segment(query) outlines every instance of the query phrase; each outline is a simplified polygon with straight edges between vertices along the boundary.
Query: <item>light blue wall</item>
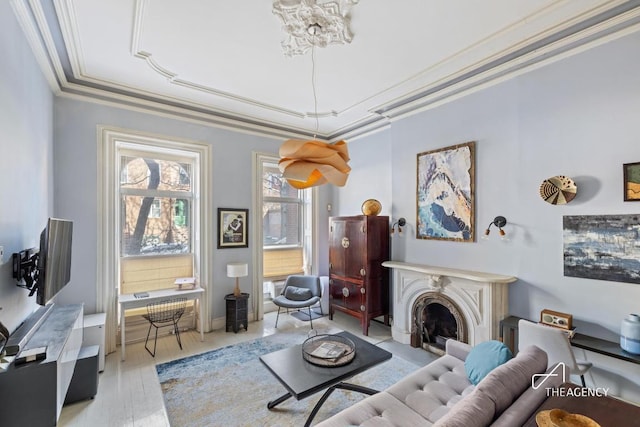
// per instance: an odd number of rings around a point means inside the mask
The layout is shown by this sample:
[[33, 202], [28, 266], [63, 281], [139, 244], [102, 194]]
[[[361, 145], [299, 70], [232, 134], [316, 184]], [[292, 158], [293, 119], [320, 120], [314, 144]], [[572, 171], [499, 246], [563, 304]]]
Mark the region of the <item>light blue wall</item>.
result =
[[30, 47], [24, 37], [9, 3], [2, 1], [0, 5], [0, 56], [2, 64], [0, 68], [0, 128], [2, 132], [0, 143], [0, 246], [4, 246], [4, 257], [0, 266], [0, 320], [12, 332], [26, 316], [36, 308], [35, 297], [29, 299], [28, 291], [17, 287], [16, 282], [12, 277], [11, 254], [27, 248], [39, 246], [39, 235], [53, 209], [52, 200], [53, 191], [52, 180], [52, 94], [35, 60]]
[[[61, 292], [58, 301], [65, 304], [83, 302], [87, 313], [95, 312], [96, 302], [97, 237], [97, 224], [99, 212], [97, 212], [97, 167], [98, 155], [97, 126], [101, 125], [120, 128], [209, 143], [213, 153], [213, 169], [212, 190], [214, 210], [219, 207], [251, 209], [252, 193], [252, 152], [277, 153], [281, 140], [240, 133], [94, 103], [60, 98], [56, 98], [54, 105], [56, 151], [55, 158], [56, 197], [55, 206], [57, 215], [74, 220], [74, 251], [71, 283]], [[214, 281], [210, 297], [212, 302], [211, 318], [225, 317], [224, 295], [233, 291], [234, 282], [226, 277], [226, 263], [234, 261], [247, 261], [251, 266], [251, 251], [255, 242], [250, 241], [250, 248], [214, 249], [213, 259], [207, 261], [213, 263]], [[251, 281], [247, 280], [241, 285], [244, 292], [251, 292]], [[215, 240], [216, 235], [207, 237]], [[250, 212], [250, 219], [255, 212]]]
[[337, 207], [331, 215], [362, 215], [361, 207], [363, 202], [368, 199], [378, 199], [382, 205], [381, 215], [390, 215], [392, 210], [391, 177], [391, 154], [390, 135], [387, 129], [360, 140], [348, 142], [350, 160], [349, 164], [352, 169], [345, 187], [334, 187], [334, 203]]
[[[562, 216], [569, 215], [639, 213], [640, 204], [622, 201], [622, 163], [640, 162], [640, 32], [557, 62], [444, 105], [392, 123], [388, 146], [380, 149], [391, 156], [391, 193], [394, 218], [407, 217], [411, 230], [402, 238], [393, 238], [393, 260], [497, 273], [517, 276], [519, 280], [510, 286], [510, 314], [536, 320], [544, 308], [571, 313], [580, 332], [616, 341], [622, 318], [640, 310], [640, 285], [567, 277], [563, 276]], [[476, 243], [463, 243], [415, 239], [417, 153], [476, 140]], [[345, 215], [354, 214], [354, 202], [370, 196], [371, 182], [377, 182], [378, 169], [387, 172], [390, 162], [377, 151], [368, 148], [381, 142], [375, 136], [353, 141], [350, 145], [354, 165], [366, 165], [356, 176], [348, 188], [337, 190], [338, 212]], [[549, 205], [538, 196], [542, 180], [555, 175], [567, 175], [576, 181], [579, 193], [575, 200], [564, 206]], [[614, 379], [618, 393], [640, 401], [640, 375], [615, 374], [630, 368], [605, 357], [598, 361], [598, 369], [608, 370], [608, 380]], [[479, 238], [495, 215], [504, 215], [509, 222], [505, 229], [511, 241], [501, 242], [494, 231], [487, 242]]]
[[[347, 188], [337, 190], [339, 214], [355, 214], [357, 202], [370, 196], [373, 182], [380, 192], [391, 197], [394, 218], [405, 216], [409, 222], [410, 234], [393, 240], [394, 259], [425, 264], [517, 275], [519, 281], [511, 286], [510, 307], [512, 314], [535, 319], [543, 307], [572, 313], [581, 331], [610, 338], [617, 334], [624, 315], [640, 310], [640, 285], [564, 277], [562, 250], [562, 215], [638, 213], [640, 205], [622, 200], [622, 163], [640, 161], [639, 121], [640, 103], [640, 34], [633, 34], [441, 106], [392, 123], [387, 147], [376, 134], [350, 143], [353, 171]], [[416, 196], [416, 157], [418, 153], [469, 141], [476, 141], [476, 243], [464, 243], [415, 239]], [[538, 197], [539, 186], [544, 179], [556, 175], [568, 175], [578, 184], [578, 198], [564, 206], [552, 206]], [[510, 241], [502, 242], [493, 234], [488, 242], [479, 238], [495, 215], [503, 215], [510, 221], [506, 228]], [[391, 189], [378, 181], [379, 171], [386, 176], [391, 156]]]

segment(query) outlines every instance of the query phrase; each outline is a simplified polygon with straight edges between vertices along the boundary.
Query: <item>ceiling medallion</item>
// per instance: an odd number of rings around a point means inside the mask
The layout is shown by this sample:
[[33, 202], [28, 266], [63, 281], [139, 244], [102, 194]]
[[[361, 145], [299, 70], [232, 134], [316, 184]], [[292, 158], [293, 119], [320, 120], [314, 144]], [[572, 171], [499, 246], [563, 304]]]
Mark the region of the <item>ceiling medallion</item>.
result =
[[352, 4], [356, 4], [360, 0], [347, 0], [322, 2], [322, 0], [273, 0], [273, 12], [283, 21], [283, 29], [287, 34], [287, 38], [281, 43], [286, 56], [304, 55], [312, 46], [325, 47], [330, 44], [346, 44], [352, 41], [353, 36], [349, 28], [349, 10]]

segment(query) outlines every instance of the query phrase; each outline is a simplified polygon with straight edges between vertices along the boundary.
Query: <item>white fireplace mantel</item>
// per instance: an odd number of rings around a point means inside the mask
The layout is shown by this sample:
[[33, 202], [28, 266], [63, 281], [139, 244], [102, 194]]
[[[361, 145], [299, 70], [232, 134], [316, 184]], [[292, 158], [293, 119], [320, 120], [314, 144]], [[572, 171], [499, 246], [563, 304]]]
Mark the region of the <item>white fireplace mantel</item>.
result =
[[439, 293], [447, 297], [456, 304], [465, 318], [468, 335], [468, 343], [473, 346], [480, 342], [499, 338], [499, 322], [508, 315], [508, 285], [516, 281], [516, 277], [497, 274], [416, 264], [396, 261], [385, 261], [382, 265], [393, 270], [392, 312], [393, 316], [392, 337], [398, 342], [409, 344], [411, 339], [412, 317], [412, 308], [416, 300], [425, 293], [430, 292]]

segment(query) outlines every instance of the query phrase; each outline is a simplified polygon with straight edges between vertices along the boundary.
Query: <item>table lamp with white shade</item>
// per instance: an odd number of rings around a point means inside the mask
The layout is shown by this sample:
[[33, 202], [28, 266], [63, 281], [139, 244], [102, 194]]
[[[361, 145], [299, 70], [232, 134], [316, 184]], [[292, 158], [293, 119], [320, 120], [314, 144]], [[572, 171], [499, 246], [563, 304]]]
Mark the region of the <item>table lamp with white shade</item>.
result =
[[248, 276], [248, 263], [236, 262], [227, 264], [227, 276], [236, 278], [234, 293], [235, 296], [240, 296], [241, 292], [239, 286], [239, 278]]

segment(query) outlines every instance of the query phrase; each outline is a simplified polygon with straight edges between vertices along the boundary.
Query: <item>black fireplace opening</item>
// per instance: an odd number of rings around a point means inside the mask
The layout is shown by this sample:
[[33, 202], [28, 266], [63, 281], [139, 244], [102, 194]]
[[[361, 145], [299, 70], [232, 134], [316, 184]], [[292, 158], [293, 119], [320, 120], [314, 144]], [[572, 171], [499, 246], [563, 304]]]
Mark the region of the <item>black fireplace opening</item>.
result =
[[424, 349], [437, 354], [444, 354], [446, 349], [446, 343], [450, 338], [467, 344], [467, 330], [465, 318], [457, 305], [449, 297], [438, 292], [427, 292], [418, 297], [412, 306], [411, 346]]
[[445, 306], [436, 302], [432, 302], [424, 307], [421, 320], [422, 330], [422, 341], [423, 345], [430, 345], [442, 350], [445, 350], [446, 341], [449, 339], [461, 340], [458, 334], [458, 325], [456, 319], [450, 310]]

